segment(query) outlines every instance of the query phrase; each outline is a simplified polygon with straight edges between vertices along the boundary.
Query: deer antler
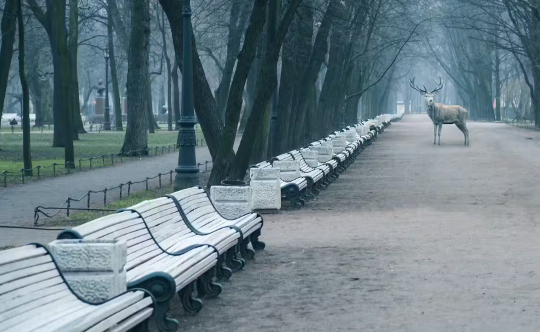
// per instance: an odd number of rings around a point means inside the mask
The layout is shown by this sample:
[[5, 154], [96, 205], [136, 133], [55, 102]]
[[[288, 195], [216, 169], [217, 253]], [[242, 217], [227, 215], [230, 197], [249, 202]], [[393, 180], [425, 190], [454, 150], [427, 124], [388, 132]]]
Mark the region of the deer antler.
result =
[[427, 94], [427, 90], [424, 86], [424, 89], [422, 89], [417, 86], [416, 86], [414, 82], [415, 78], [414, 77], [411, 79], [409, 79], [410, 85], [410, 87], [417, 91], [421, 93], [422, 95]]
[[443, 88], [442, 78], [440, 76], [439, 78], [439, 83], [437, 83], [434, 79], [433, 81], [435, 82], [436, 86], [437, 86], [435, 90], [431, 91], [430, 94], [436, 93], [437, 92]]

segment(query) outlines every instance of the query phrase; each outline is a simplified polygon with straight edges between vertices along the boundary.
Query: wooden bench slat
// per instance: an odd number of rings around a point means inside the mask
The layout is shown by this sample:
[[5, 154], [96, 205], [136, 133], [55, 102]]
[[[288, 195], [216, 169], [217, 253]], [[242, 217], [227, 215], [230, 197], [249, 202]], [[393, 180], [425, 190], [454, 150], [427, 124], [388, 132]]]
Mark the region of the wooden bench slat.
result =
[[[12, 310], [10, 310], [0, 315], [0, 321], [6, 321], [20, 315], [26, 316], [30, 310], [41, 307], [46, 306], [53, 306], [57, 304], [56, 302], [60, 303], [63, 301], [70, 300], [73, 296], [70, 290], [66, 288], [64, 291], [39, 298], [20, 306]], [[21, 321], [25, 320], [24, 316]]]
[[44, 327], [47, 330], [60, 332], [68, 330], [74, 332], [84, 331], [90, 327], [112, 315], [130, 306], [143, 299], [145, 293], [138, 291], [124, 294], [98, 306], [88, 305], [83, 306], [71, 312], [68, 319], [59, 319], [52, 321]]
[[0, 267], [0, 279], [4, 273], [11, 273], [17, 270], [45, 263], [52, 261], [51, 257], [48, 255], [42, 255], [37, 257], [15, 262], [5, 264]]
[[28, 332], [38, 328], [43, 325], [55, 320], [61, 317], [65, 317], [78, 310], [89, 305], [79, 301], [76, 297], [72, 296], [65, 301], [58, 301], [46, 307], [39, 307], [24, 312], [24, 314], [13, 317], [0, 323], [0, 331], [7, 332], [17, 332], [21, 329], [20, 325], [24, 325], [24, 327]]
[[37, 299], [59, 293], [66, 290], [70, 292], [65, 284], [62, 283], [36, 290], [26, 294], [21, 295], [17, 297], [2, 302], [2, 306], [0, 308], [0, 317], [2, 317], [2, 314], [8, 312], [8, 311], [26, 303], [33, 301]]
[[32, 245], [27, 245], [29, 246], [25, 246], [8, 250], [0, 251], [0, 267], [5, 264], [11, 263], [46, 254], [46, 250], [42, 248], [38, 248], [41, 250], [36, 250], [36, 247]]
[[27, 286], [23, 288], [16, 289], [8, 293], [4, 294], [0, 296], [0, 303], [11, 301], [15, 299], [32, 293], [38, 291], [61, 284], [63, 284], [63, 280], [60, 276], [45, 280], [39, 283], [35, 283]]
[[56, 265], [51, 261], [48, 263], [44, 263], [37, 265], [31, 266], [23, 269], [17, 270], [11, 273], [7, 273], [0, 276], [0, 286], [6, 283], [23, 278], [39, 274], [47, 271], [56, 270]]
[[138, 325], [141, 322], [147, 319], [151, 316], [153, 312], [153, 308], [145, 308], [136, 314], [121, 322], [115, 326], [106, 331], [109, 332], [124, 332], [129, 331], [134, 327]]
[[[88, 324], [82, 324], [79, 329], [76, 327], [73, 332], [83, 331], [92, 332], [101, 332], [106, 331], [110, 328], [123, 321], [128, 317], [132, 317], [143, 310], [152, 313], [153, 309], [149, 308], [153, 303], [151, 297], [146, 297], [123, 309], [119, 311], [107, 318], [94, 325], [90, 328], [87, 327]], [[66, 324], [64, 324], [62, 327], [67, 328]], [[141, 317], [136, 318], [140, 322]], [[73, 325], [69, 325], [70, 330]], [[58, 332], [63, 330], [57, 329]]]
[[[19, 279], [9, 282], [0, 285], [0, 296], [8, 292], [30, 285], [49, 279], [59, 276], [58, 270], [53, 270]], [[1, 301], [1, 296], [0, 299]]]

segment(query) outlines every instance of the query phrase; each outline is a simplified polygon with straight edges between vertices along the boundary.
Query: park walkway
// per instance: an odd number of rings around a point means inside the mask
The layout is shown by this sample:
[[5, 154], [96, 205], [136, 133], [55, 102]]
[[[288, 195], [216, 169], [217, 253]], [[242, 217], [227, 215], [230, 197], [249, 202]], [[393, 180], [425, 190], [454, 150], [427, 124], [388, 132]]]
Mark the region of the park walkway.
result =
[[[131, 181], [138, 181], [172, 170], [176, 167], [178, 159], [178, 153], [171, 153], [166, 155], [120, 164], [116, 166], [96, 169], [90, 171], [80, 172], [71, 175], [47, 179], [13, 187], [0, 188], [0, 225], [31, 227], [33, 223], [33, 214], [35, 206], [58, 207], [69, 197], [76, 198], [82, 197], [90, 190], [100, 190]], [[58, 231], [14, 229], [0, 228], [0, 247], [10, 245], [20, 245], [37, 241], [46, 243], [56, 235]], [[211, 158], [208, 147], [198, 147], [196, 150], [198, 163], [203, 163]], [[144, 190], [144, 184], [133, 186], [133, 192]], [[157, 180], [154, 180], [153, 186], [157, 186]], [[168, 176], [163, 180], [168, 183]], [[96, 199], [103, 196], [96, 195]]]
[[540, 331], [540, 265], [538, 261], [540, 249], [540, 190], [537, 184], [540, 178], [540, 133], [513, 128], [502, 124], [470, 123], [471, 146], [464, 148], [462, 134], [453, 126], [443, 126], [442, 146], [432, 146], [432, 125], [426, 115], [412, 115], [393, 125], [370, 147], [365, 150], [341, 177], [302, 210], [266, 216], [262, 239], [268, 245], [245, 270], [235, 274], [229, 282], [224, 282], [224, 291], [218, 299], [208, 300], [199, 315], [182, 319], [182, 330], [217, 331], [489, 331]]

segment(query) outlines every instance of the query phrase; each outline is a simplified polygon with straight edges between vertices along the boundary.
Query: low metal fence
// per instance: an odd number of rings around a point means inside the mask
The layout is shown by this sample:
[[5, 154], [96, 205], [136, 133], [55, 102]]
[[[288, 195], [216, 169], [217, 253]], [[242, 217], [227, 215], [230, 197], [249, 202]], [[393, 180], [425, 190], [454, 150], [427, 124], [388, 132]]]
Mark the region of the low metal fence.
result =
[[[60, 163], [53, 163], [45, 166], [38, 165], [30, 169], [22, 168], [16, 171], [4, 171], [0, 172], [0, 179], [2, 187], [8, 187], [9, 184], [24, 184], [31, 180], [39, 180], [46, 177], [55, 177], [70, 174], [76, 171], [88, 170], [105, 167], [113, 166], [118, 163], [122, 163], [126, 161], [131, 161], [145, 157], [153, 157], [177, 151], [177, 144], [171, 144], [166, 146], [158, 146], [146, 149], [132, 150], [122, 154], [107, 154], [85, 158], [78, 159], [74, 162]], [[205, 139], [196, 139], [196, 146], [205, 146]]]
[[[73, 211], [81, 212], [82, 211], [113, 211], [115, 210], [99, 209], [93, 207], [98, 206], [105, 206], [113, 201], [121, 200], [129, 197], [134, 191], [134, 187], [142, 185], [144, 189], [135, 191], [147, 191], [153, 188], [161, 188], [165, 185], [169, 185], [173, 184], [173, 170], [166, 171], [153, 176], [137, 181], [129, 181], [113, 187], [105, 188], [101, 190], [90, 190], [85, 194], [78, 198], [68, 197], [60, 207], [51, 207], [37, 206], [34, 210], [34, 227], [40, 226], [39, 223], [40, 215], [49, 218], [53, 218], [59, 216], [61, 212], [65, 212], [65, 216], [69, 218]], [[209, 171], [209, 166], [213, 163], [210, 161], [206, 161], [202, 163], [197, 163], [200, 172], [204, 172]], [[73, 204], [79, 204], [76, 206]]]

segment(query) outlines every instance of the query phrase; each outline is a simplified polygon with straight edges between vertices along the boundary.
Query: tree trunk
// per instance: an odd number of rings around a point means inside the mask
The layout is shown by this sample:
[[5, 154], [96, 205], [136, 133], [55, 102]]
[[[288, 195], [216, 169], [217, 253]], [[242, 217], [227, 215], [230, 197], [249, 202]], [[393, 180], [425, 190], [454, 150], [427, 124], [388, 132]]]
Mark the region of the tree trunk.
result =
[[25, 36], [22, 6], [22, 0], [18, 0], [18, 21], [19, 47], [18, 51], [19, 55], [19, 72], [22, 94], [23, 105], [22, 106], [23, 152], [24, 172], [26, 176], [32, 176], [32, 166], [30, 146], [30, 130], [31, 132], [30, 123], [29, 90], [26, 78], [25, 63]]
[[[335, 101], [334, 97], [336, 92], [336, 86], [339, 86], [340, 81], [342, 78], [342, 71], [344, 58], [345, 35], [343, 30], [345, 27], [343, 20], [342, 22], [345, 6], [339, 5], [334, 13], [339, 21], [333, 25], [332, 31], [332, 35], [330, 39], [330, 45], [328, 67], [319, 100], [317, 115], [323, 119], [324, 127], [324, 132], [329, 133], [336, 127], [336, 120], [339, 120], [338, 111], [335, 107]], [[297, 140], [296, 140], [296, 143], [303, 143]]]
[[172, 131], [173, 129], [172, 123], [173, 117], [172, 118], [171, 87], [171, 71], [172, 71], [170, 58], [169, 58], [167, 50], [167, 41], [165, 29], [165, 14], [162, 10], [161, 17], [161, 28], [163, 48], [163, 53], [166, 61], [167, 73], [167, 117], [168, 131]]
[[[290, 121], [294, 116], [293, 111], [295, 106], [294, 102], [294, 98], [297, 87], [300, 66], [304, 66], [309, 58], [309, 53], [311, 49], [311, 39], [313, 31], [313, 17], [311, 9], [306, 6], [302, 6], [299, 10], [302, 21], [297, 16], [291, 24], [291, 27], [285, 39], [282, 52], [282, 61], [281, 74], [279, 88], [279, 95], [277, 108], [278, 116], [278, 122], [277, 135], [279, 141], [271, 155], [276, 156], [287, 150], [290, 131]], [[306, 38], [307, 33], [304, 33], [311, 28], [311, 35]], [[300, 54], [300, 49], [306, 49], [307, 46], [308, 51]]]
[[262, 124], [259, 129], [257, 133], [251, 154], [249, 164], [252, 165], [263, 161], [268, 160], [267, 155], [269, 138], [270, 126], [270, 116], [272, 104], [271, 100], [267, 105], [264, 112], [263, 117]]
[[147, 153], [147, 145], [148, 109], [147, 105], [148, 97], [148, 85], [149, 47], [150, 25], [149, 0], [132, 0], [132, 22], [138, 22], [132, 26], [128, 57], [128, 65], [127, 86], [128, 96], [127, 100], [128, 106], [128, 119], [127, 129], [124, 142], [121, 153], [126, 154], [130, 154], [138, 150]]
[[117, 66], [116, 61], [114, 40], [113, 31], [113, 24], [111, 15], [108, 15], [108, 20], [107, 24], [108, 32], [108, 46], [110, 62], [110, 67], [112, 83], [113, 91], [113, 100], [115, 119], [115, 129], [118, 131], [123, 131], [122, 116], [122, 109], [120, 99], [120, 94], [118, 80]]
[[173, 106], [174, 112], [175, 130], [179, 130], [180, 108], [180, 91], [179, 86], [178, 67], [178, 63], [175, 57], [175, 60], [172, 71], [171, 75], [173, 88], [173, 97], [174, 101], [173, 102], [174, 108]]
[[[147, 124], [148, 124], [147, 128], [149, 133], [155, 133], [156, 126], [155, 123], [155, 118], [153, 113], [152, 96], [152, 84], [151, 80], [148, 80], [147, 87], [147, 112], [148, 120]], [[147, 68], [146, 73], [147, 77], [149, 77], [148, 74], [148, 70]]]
[[251, 112], [255, 93], [255, 88], [257, 80], [258, 69], [259, 67], [261, 54], [260, 47], [263, 47], [261, 42], [258, 48], [257, 54], [252, 64], [243, 95], [243, 98], [245, 102], [244, 109], [241, 118], [238, 131], [243, 133], [245, 130], [245, 126]]
[[6, 0], [2, 17], [1, 26], [1, 36], [0, 61], [0, 119], [3, 113], [4, 102], [7, 88], [8, 79], [14, 47], [15, 36], [17, 17], [17, 6], [18, 0]]
[[229, 26], [226, 61], [224, 67], [223, 76], [216, 92], [216, 99], [219, 112], [224, 122], [225, 116], [225, 112], [227, 105], [227, 101], [234, 68], [241, 44], [241, 40], [245, 25], [250, 13], [250, 6], [241, 0], [233, 0], [231, 7], [229, 25]]
[[497, 48], [495, 51], [495, 66], [494, 70], [495, 78], [495, 98], [496, 108], [495, 117], [497, 121], [501, 121], [501, 87], [500, 70], [500, 66], [501, 62], [499, 50]]
[[302, 74], [301, 83], [298, 94], [298, 104], [294, 118], [291, 122], [290, 129], [292, 138], [289, 145], [294, 146], [298, 145], [303, 132], [297, 129], [301, 126], [307, 113], [307, 105], [309, 102], [311, 85], [317, 80], [320, 70], [322, 64], [328, 51], [328, 45], [327, 41], [333, 22], [336, 11], [340, 4], [340, 0], [330, 0], [320, 26], [309, 58], [308, 65]]
[[[220, 138], [220, 143], [209, 180], [208, 181], [209, 186], [219, 183], [226, 178], [230, 167], [234, 159], [234, 152], [233, 148], [237, 130], [242, 104], [244, 87], [250, 71], [251, 66], [256, 56], [257, 40], [263, 29], [265, 24], [268, 0], [256, 0], [254, 5], [242, 50], [238, 56], [238, 62], [230, 90], [226, 110], [225, 125]], [[235, 178], [236, 179], [243, 179], [243, 177]]]
[[235, 158], [233, 167], [229, 173], [229, 176], [236, 179], [243, 178], [247, 169], [253, 148], [254, 142], [258, 132], [263, 125], [264, 115], [266, 108], [277, 87], [277, 65], [282, 44], [290, 24], [299, 5], [302, 0], [294, 0], [290, 2], [285, 14], [283, 16], [275, 37], [270, 43], [266, 53], [263, 58], [259, 71], [256, 91], [256, 95], [252, 111], [247, 121], [246, 128]]
[[86, 132], [84, 128], [80, 111], [78, 75], [78, 34], [79, 33], [78, 26], [79, 25], [78, 18], [78, 0], [69, 0], [69, 25], [68, 44], [68, 48], [70, 59], [70, 77], [71, 81], [70, 85], [71, 91], [70, 95], [72, 104], [71, 109], [73, 120], [73, 128], [72, 135], [73, 139], [77, 140], [79, 139], [78, 134], [85, 134]]
[[42, 7], [37, 4], [35, 0], [29, 0], [28, 2], [35, 16], [47, 32], [51, 48], [52, 54], [54, 74], [53, 109], [54, 132], [53, 137], [53, 147], [65, 147], [65, 163], [66, 167], [74, 167], [73, 130], [73, 124], [74, 112], [79, 112], [79, 107], [74, 111], [73, 90], [71, 84], [73, 77], [71, 73], [73, 66], [71, 63], [72, 60], [69, 49], [67, 31], [65, 24], [66, 10], [66, 5], [65, 0], [61, 1], [46, 1], [47, 11], [43, 11]]

